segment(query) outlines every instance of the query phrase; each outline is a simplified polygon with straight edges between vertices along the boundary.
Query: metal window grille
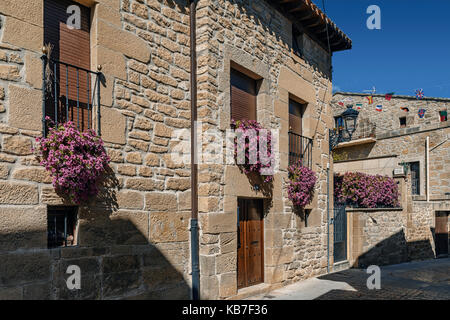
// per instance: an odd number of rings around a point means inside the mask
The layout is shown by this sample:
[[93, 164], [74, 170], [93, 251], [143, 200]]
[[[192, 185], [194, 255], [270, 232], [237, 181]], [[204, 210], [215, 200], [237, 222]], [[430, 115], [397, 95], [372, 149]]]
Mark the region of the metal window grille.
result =
[[48, 209], [47, 222], [48, 248], [63, 247], [71, 246], [75, 245], [75, 235], [77, 208], [75, 207], [54, 207]]
[[313, 140], [310, 138], [302, 136], [292, 132], [289, 132], [289, 165], [296, 164], [300, 159], [303, 165], [307, 167], [312, 168], [312, 152]]

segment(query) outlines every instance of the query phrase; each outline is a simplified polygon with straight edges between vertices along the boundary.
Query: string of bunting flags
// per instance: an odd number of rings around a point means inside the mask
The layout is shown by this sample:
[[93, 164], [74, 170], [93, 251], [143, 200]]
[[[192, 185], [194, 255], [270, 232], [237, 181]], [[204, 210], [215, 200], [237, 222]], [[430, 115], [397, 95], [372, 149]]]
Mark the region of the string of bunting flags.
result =
[[[415, 89], [415, 95], [416, 99], [421, 100], [425, 97], [423, 89]], [[350, 102], [353, 108], [353, 98], [348, 97], [338, 101], [339, 105], [344, 107], [346, 103]], [[418, 111], [418, 115], [420, 119], [424, 118], [427, 110], [421, 107]], [[385, 100], [391, 101], [396, 92], [390, 92], [385, 94]], [[373, 95], [366, 96], [368, 106], [374, 104], [374, 99]], [[381, 112], [383, 111], [383, 104], [378, 104], [375, 108], [376, 111]], [[363, 103], [356, 103], [357, 110], [361, 110], [363, 107]], [[407, 107], [400, 107], [401, 111], [408, 112], [411, 110]], [[440, 112], [440, 118], [447, 118], [447, 113], [444, 114]]]

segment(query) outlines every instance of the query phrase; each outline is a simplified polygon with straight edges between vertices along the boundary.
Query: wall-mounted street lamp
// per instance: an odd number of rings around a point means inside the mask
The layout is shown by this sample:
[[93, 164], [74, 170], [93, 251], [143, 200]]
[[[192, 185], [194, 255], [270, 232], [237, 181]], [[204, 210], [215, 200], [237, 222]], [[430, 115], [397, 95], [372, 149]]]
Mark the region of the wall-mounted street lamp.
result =
[[356, 130], [356, 123], [359, 113], [357, 110], [354, 110], [352, 105], [348, 105], [347, 110], [343, 112], [340, 116], [342, 120], [344, 125], [345, 131], [348, 135], [348, 137], [344, 137], [342, 134], [342, 130], [339, 130], [339, 128], [329, 130], [330, 151], [332, 151], [339, 143], [351, 140], [353, 134]]

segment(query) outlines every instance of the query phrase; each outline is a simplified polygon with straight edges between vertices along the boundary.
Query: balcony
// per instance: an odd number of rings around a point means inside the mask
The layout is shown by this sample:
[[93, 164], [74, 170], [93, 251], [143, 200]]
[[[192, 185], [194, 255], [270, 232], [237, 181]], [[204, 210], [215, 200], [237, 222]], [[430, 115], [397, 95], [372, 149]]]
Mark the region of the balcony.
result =
[[85, 131], [89, 129], [94, 129], [94, 121], [97, 121], [96, 130], [100, 136], [100, 97], [100, 83], [101, 73], [82, 68], [74, 65], [53, 59], [44, 55], [41, 57], [43, 66], [43, 80], [42, 89], [43, 93], [42, 104], [42, 110], [43, 114], [42, 123], [42, 130], [45, 137], [51, 124], [44, 119], [47, 117], [51, 118], [55, 125], [70, 121], [74, 122], [77, 127], [80, 131]]
[[310, 138], [302, 136], [292, 132], [289, 132], [289, 165], [294, 164], [301, 160], [303, 165], [311, 169], [312, 167], [312, 152], [313, 140]]
[[367, 120], [361, 120], [357, 126], [355, 131], [351, 137], [350, 137], [348, 133], [345, 129], [341, 128], [336, 128], [333, 130], [335, 134], [334, 138], [338, 141], [342, 141], [334, 148], [336, 149], [358, 145], [373, 143], [377, 142], [376, 135], [376, 125]]

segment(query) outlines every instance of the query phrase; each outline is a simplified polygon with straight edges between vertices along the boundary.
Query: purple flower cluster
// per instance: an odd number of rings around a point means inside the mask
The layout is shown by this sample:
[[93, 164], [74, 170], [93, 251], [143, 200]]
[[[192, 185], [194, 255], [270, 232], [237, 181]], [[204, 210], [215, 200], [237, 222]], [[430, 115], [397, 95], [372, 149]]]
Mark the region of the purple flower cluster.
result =
[[288, 171], [289, 180], [288, 185], [288, 195], [289, 199], [293, 202], [293, 204], [302, 208], [311, 203], [314, 195], [314, 188], [316, 184], [317, 178], [315, 172], [310, 169], [310, 168], [303, 166], [301, 161], [299, 161], [295, 164], [289, 166]]
[[[261, 130], [265, 130], [256, 120], [237, 120], [239, 121], [232, 120], [232, 128], [234, 128], [238, 137], [242, 134], [246, 136], [244, 149], [245, 159], [245, 163], [241, 164], [237, 161], [239, 166], [240, 166], [245, 174], [256, 173], [260, 175], [264, 175], [264, 182], [268, 183], [273, 181], [273, 174], [267, 174], [268, 171], [273, 173], [274, 155], [272, 152], [272, 135], [268, 129], [263, 135]], [[236, 161], [238, 158], [238, 149], [239, 138], [235, 138], [235, 148], [234, 153]], [[256, 154], [256, 158], [252, 157]]]
[[399, 193], [397, 183], [390, 177], [378, 175], [370, 175], [358, 172], [348, 172], [343, 175], [335, 175], [334, 180], [334, 191], [335, 201], [359, 207], [367, 208], [388, 207], [399, 207]]
[[105, 150], [101, 139], [92, 129], [82, 133], [77, 129], [74, 123], [69, 121], [61, 125], [50, 128], [48, 136], [35, 138], [38, 145], [38, 155], [41, 160], [40, 164], [46, 168], [50, 173], [52, 177], [52, 182], [57, 192], [61, 193], [77, 204], [85, 203], [90, 197], [98, 195], [98, 183], [103, 175], [106, 171], [110, 159]]

